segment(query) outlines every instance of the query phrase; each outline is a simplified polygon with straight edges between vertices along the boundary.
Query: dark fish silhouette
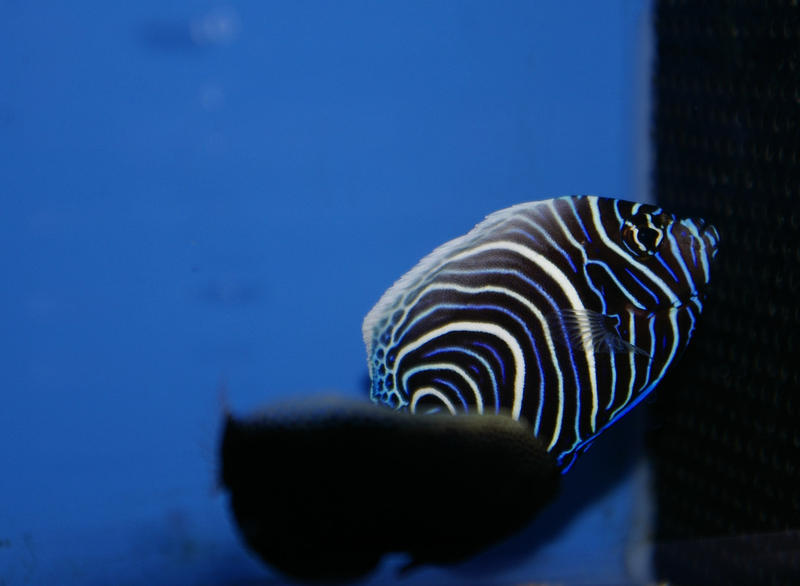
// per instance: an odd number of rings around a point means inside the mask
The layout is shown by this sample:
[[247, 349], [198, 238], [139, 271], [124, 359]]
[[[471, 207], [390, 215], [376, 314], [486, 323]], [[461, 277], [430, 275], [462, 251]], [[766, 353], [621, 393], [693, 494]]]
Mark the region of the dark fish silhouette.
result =
[[274, 568], [295, 578], [325, 580], [353, 579], [371, 570], [386, 552], [407, 552], [413, 565], [426, 563], [445, 564], [463, 560], [524, 526], [553, 495], [560, 479], [555, 461], [524, 423], [505, 416], [421, 417], [379, 408], [366, 402], [338, 400], [274, 411], [242, 419], [226, 418], [221, 449], [223, 485], [230, 491], [231, 509], [247, 544]]

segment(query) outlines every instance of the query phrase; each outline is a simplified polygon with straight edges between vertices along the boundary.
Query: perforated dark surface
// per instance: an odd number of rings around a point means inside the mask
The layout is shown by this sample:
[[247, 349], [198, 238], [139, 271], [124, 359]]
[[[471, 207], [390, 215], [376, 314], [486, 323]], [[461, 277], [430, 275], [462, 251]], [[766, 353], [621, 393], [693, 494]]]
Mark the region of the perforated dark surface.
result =
[[[697, 335], [675, 374], [661, 389], [652, 414], [658, 426], [652, 435], [658, 510], [658, 540], [704, 539], [703, 543], [724, 549], [729, 541], [719, 536], [747, 536], [749, 550], [770, 554], [775, 541], [764, 536], [800, 527], [800, 166], [800, 9], [795, 2], [775, 0], [756, 2], [659, 1], [656, 5], [657, 60], [654, 77], [656, 166], [654, 178], [658, 202], [672, 210], [704, 217], [718, 226], [723, 241], [712, 277], [711, 293]], [[769, 555], [700, 556], [695, 564], [677, 547], [658, 557], [659, 577], [687, 581], [722, 581], [719, 564], [744, 583], [783, 583], [789, 577], [800, 577], [800, 552], [795, 538], [777, 562]]]

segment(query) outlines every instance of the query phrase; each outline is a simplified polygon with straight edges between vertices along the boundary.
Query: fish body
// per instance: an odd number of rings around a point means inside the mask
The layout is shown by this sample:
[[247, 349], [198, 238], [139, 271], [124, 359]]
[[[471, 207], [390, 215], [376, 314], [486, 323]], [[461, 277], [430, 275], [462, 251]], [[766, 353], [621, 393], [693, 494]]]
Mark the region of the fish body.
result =
[[492, 214], [466, 234], [439, 246], [392, 286], [367, 315], [362, 326], [371, 378], [371, 399], [378, 404], [415, 413], [504, 413], [527, 422], [564, 472], [604, 429], [619, 419], [651, 392], [689, 343], [702, 308], [712, 262], [718, 251], [719, 235], [714, 227], [699, 219], [680, 219], [656, 206], [593, 196], [571, 196], [516, 205]]

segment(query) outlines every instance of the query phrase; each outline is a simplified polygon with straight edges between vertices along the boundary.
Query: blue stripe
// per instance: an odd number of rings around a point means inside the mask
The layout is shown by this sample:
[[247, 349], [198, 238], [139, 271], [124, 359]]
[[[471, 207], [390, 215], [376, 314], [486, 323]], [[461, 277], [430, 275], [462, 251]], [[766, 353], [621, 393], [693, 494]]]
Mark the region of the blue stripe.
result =
[[677, 284], [681, 282], [672, 270], [666, 263], [663, 258], [661, 254], [658, 253], [654, 255], [656, 258], [670, 275], [671, 275]]
[[[578, 273], [578, 270], [569, 254], [564, 250], [545, 232], [546, 239], [549, 244], [561, 253], [561, 254], [568, 262], [574, 273]], [[509, 232], [515, 232], [523, 235], [533, 240], [536, 245], [542, 246], [531, 234], [519, 228], [514, 228], [509, 230]]]
[[[499, 411], [500, 405], [498, 386], [493, 369], [489, 365], [484, 358], [475, 352], [462, 347], [453, 346], [433, 350], [423, 356], [426, 358], [447, 352], [453, 352], [466, 354], [479, 361], [487, 371], [491, 380], [492, 384], [495, 403], [495, 412]], [[480, 370], [474, 365], [470, 365], [470, 369], [478, 375], [480, 375]], [[501, 369], [503, 369], [503, 364], [501, 359], [500, 362]]]
[[[607, 275], [622, 292], [635, 307], [639, 309], [646, 310], [647, 308], [620, 282], [616, 273], [605, 262], [595, 259], [594, 259], [587, 263], [587, 267], [589, 264], [602, 267], [605, 271]], [[605, 295], [600, 298], [603, 305], [602, 313], [608, 313], [606, 308]], [[591, 283], [587, 276], [587, 282]]]
[[504, 385], [506, 381], [505, 365], [501, 357], [497, 354], [496, 350], [487, 344], [477, 341], [471, 342], [475, 346], [481, 347], [487, 349], [494, 357], [500, 365], [502, 381]]
[[532, 242], [538, 246], [541, 246], [541, 244], [533, 235], [526, 231], [520, 228], [513, 228], [508, 231], [520, 234], [532, 241]]
[[[491, 310], [498, 311], [506, 315], [518, 323], [525, 332], [530, 343], [530, 348], [535, 357], [535, 362], [538, 368], [540, 381], [539, 390], [539, 415], [537, 415], [537, 423], [534, 427], [535, 433], [538, 433], [538, 422], [544, 400], [545, 382], [544, 372], [542, 368], [542, 361], [534, 339], [524, 320], [512, 312], [502, 307], [494, 305], [472, 304], [465, 305], [461, 304], [438, 304], [423, 313], [415, 317], [407, 329], [397, 341], [396, 347], [402, 347], [408, 330], [419, 320], [427, 318], [436, 311], [441, 309], [466, 310]], [[527, 370], [527, 363], [530, 356], [524, 356], [526, 364], [520, 365]], [[407, 389], [403, 389], [407, 394]]]
[[469, 408], [468, 404], [462, 395], [459, 389], [453, 384], [448, 381], [438, 378], [434, 378], [433, 382], [441, 384], [449, 388], [457, 395], [464, 407], [465, 413], [469, 413]]
[[[511, 269], [482, 269], [471, 271], [448, 271], [446, 272], [457, 274], [467, 273], [472, 274], [495, 274], [514, 275], [522, 280], [537, 291], [540, 295], [546, 299], [553, 309], [553, 314], [560, 314], [560, 307], [546, 292], [540, 285], [518, 271]], [[581, 392], [581, 380], [576, 363], [576, 359], [572, 349], [572, 344], [564, 343], [570, 360], [570, 364], [575, 382], [577, 392]], [[534, 431], [538, 436], [542, 412], [544, 405], [543, 391], [540, 391], [540, 399], [534, 426]], [[565, 340], [569, 340], [562, 322], [562, 332]], [[544, 378], [540, 362], [537, 361], [542, 379]], [[600, 296], [601, 300], [605, 311], [605, 300]], [[556, 363], [555, 368], [559, 368], [559, 362], [555, 356]], [[568, 389], [565, 383], [565, 394]], [[544, 309], [539, 307], [540, 311]]]
[[[539, 284], [532, 280], [524, 274], [514, 269], [480, 269], [468, 271], [446, 271], [442, 274], [450, 273], [455, 274], [493, 274], [512, 275], [519, 278], [537, 291], [540, 295], [546, 299], [549, 304], [553, 309], [552, 314], [560, 314], [561, 307]], [[577, 380], [578, 376], [572, 353], [570, 344], [566, 344], [571, 360], [573, 372]], [[605, 304], [602, 295], [599, 300]], [[539, 307], [540, 311], [547, 313], [543, 308]]]
[[660, 305], [660, 300], [658, 296], [650, 289], [629, 269], [626, 266], [624, 269], [627, 274], [643, 289], [654, 299], [656, 305]]
[[575, 218], [587, 240], [591, 244], [592, 240], [587, 231], [580, 217], [580, 215], [575, 208], [573, 199], [569, 199], [568, 202], [573, 212]]

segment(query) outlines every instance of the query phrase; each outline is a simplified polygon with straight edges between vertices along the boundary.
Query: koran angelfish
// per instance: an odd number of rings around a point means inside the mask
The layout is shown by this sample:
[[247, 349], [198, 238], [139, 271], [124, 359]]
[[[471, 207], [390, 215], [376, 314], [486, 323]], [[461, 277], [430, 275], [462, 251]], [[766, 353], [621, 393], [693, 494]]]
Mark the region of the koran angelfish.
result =
[[527, 422], [564, 473], [601, 432], [627, 413], [655, 388], [688, 344], [695, 329], [719, 243], [718, 230], [701, 219], [680, 219], [656, 206], [593, 196], [571, 196], [516, 205], [493, 213], [467, 233], [438, 247], [390, 287], [362, 323], [371, 378], [371, 399], [378, 404], [415, 413], [504, 413]]

